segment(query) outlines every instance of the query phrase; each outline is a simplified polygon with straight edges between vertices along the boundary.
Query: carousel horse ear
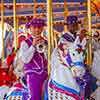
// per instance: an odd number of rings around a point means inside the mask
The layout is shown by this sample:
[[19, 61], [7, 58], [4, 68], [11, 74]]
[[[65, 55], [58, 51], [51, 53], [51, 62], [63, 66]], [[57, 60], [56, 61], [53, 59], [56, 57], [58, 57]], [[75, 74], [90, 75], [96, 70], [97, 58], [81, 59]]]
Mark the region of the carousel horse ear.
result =
[[87, 42], [86, 38], [84, 38], [81, 43], [83, 49], [85, 50]]
[[81, 43], [80, 42], [79, 36], [77, 36], [73, 44], [75, 48], [76, 47], [78, 47], [76, 46]]

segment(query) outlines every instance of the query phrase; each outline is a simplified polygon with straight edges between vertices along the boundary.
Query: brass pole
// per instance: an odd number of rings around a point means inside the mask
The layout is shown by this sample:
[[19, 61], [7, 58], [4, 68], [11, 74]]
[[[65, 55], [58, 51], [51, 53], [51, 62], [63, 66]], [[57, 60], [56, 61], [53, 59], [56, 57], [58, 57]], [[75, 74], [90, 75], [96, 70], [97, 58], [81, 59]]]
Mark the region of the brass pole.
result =
[[50, 4], [49, 8], [50, 6], [50, 15], [51, 27], [50, 26], [51, 30], [51, 45], [53, 49], [54, 47], [54, 37], [53, 24], [53, 18], [52, 5], [52, 0], [51, 0]]
[[[68, 1], [64, 0], [64, 22], [66, 22], [66, 18], [68, 15], [67, 2]], [[67, 28], [65, 24], [64, 26], [64, 32], [68, 31], [67, 30]]]
[[[48, 23], [50, 26], [49, 28], [50, 28], [50, 31], [47, 32], [50, 32], [50, 37], [51, 37], [51, 48], [54, 48], [53, 13], [52, 10], [54, 10], [52, 9], [52, 0], [49, 0], [47, 1], [47, 18], [49, 18], [49, 22]], [[48, 19], [47, 20], [48, 20]]]
[[1, 0], [1, 21], [2, 33], [2, 62], [4, 59], [4, 0]]
[[36, 6], [36, 0], [32, 0], [34, 1], [33, 4], [33, 16], [35, 19], [36, 15], [36, 8], [37, 4]]
[[18, 32], [19, 22], [18, 16], [16, 16], [16, 20], [17, 24], [16, 22], [17, 29], [17, 33]]
[[[87, 15], [88, 13], [88, 31], [90, 36], [92, 36], [91, 25], [92, 27], [91, 22], [91, 0], [88, 0], [87, 4], [88, 8]], [[87, 58], [87, 62], [89, 66], [92, 64], [92, 43], [89, 43], [88, 48]]]
[[16, 10], [16, 0], [13, 0], [13, 5], [14, 9], [13, 7], [14, 12], [13, 10], [14, 14], [14, 41], [15, 51], [17, 48], [18, 44], [17, 31], [17, 23]]
[[[52, 24], [53, 26], [52, 21], [52, 0], [47, 0], [47, 23], [48, 37], [48, 75], [50, 75], [50, 70], [51, 70], [50, 66], [51, 54], [51, 43], [52, 45], [51, 41], [52, 37], [51, 39], [52, 35], [51, 34], [53, 33], [53, 29], [52, 31], [53, 27]], [[52, 42], [54, 40], [53, 38]]]

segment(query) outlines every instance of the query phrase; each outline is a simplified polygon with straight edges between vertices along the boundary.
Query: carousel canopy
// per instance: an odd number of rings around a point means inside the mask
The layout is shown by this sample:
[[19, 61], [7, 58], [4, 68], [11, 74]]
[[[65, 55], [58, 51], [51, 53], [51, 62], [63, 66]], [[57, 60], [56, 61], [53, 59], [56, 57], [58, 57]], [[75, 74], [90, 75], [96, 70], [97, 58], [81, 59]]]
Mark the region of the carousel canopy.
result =
[[[86, 2], [88, 0], [66, 0], [67, 5], [69, 14], [77, 14], [78, 16], [78, 12], [80, 14], [79, 18], [84, 18], [82, 17], [86, 16], [86, 13], [85, 13], [87, 9], [86, 5], [87, 7]], [[33, 5], [34, 7], [34, 0], [16, 0], [17, 9], [16, 11], [18, 16], [26, 16], [33, 15], [34, 10]], [[53, 0], [53, 13], [57, 16], [53, 19], [58, 20], [62, 20], [64, 19], [62, 15], [63, 15], [64, 9], [64, 4], [65, 0]], [[37, 15], [39, 14], [44, 17], [45, 17], [46, 15], [46, 11], [47, 13], [46, 8], [46, 1], [48, 0], [36, 0], [37, 5], [36, 7], [36, 11]], [[7, 16], [13, 16], [13, 0], [4, 0], [4, 15]], [[44, 13], [44, 16], [43, 15]]]
[[[85, 23], [83, 22], [88, 22], [87, 19], [87, 0], [52, 0], [53, 4], [52, 2], [53, 12], [53, 20], [57, 22], [60, 21], [64, 22], [64, 15], [65, 9], [66, 7], [67, 8], [68, 12], [66, 12], [70, 15], [74, 15], [78, 16], [78, 18], [81, 22]], [[34, 10], [37, 10], [36, 11], [36, 15], [37, 17], [41, 17], [45, 19], [46, 21], [47, 19], [47, 3], [46, 5], [47, 0], [16, 0], [16, 11], [17, 17], [19, 17], [20, 22], [19, 20], [18, 24], [23, 24], [25, 23], [31, 19], [32, 19], [32, 18], [34, 14]], [[12, 25], [13, 27], [13, 17], [14, 13], [13, 8], [13, 0], [4, 0], [4, 10], [5, 22], [6, 22]], [[100, 5], [99, 7], [100, 1], [98, 0], [91, 0], [92, 16], [92, 24], [99, 24], [100, 22], [99, 11]], [[66, 1], [66, 6], [65, 8], [64, 4]], [[34, 4], [36, 8], [37, 9], [34, 9]], [[1, 9], [1, 5], [0, 3], [0, 7]], [[1, 13], [0, 15], [1, 17]]]
[[[33, 3], [34, 0], [16, 0], [17, 3]], [[72, 1], [77, 2], [84, 2], [86, 0], [65, 0], [68, 2], [74, 2]], [[4, 0], [6, 4], [7, 3], [13, 3], [13, 0]], [[53, 2], [64, 2], [64, 0], [53, 0]], [[38, 2], [47, 2], [47, 0], [35, 0]], [[2, 0], [0, 0], [0, 1], [1, 1]]]

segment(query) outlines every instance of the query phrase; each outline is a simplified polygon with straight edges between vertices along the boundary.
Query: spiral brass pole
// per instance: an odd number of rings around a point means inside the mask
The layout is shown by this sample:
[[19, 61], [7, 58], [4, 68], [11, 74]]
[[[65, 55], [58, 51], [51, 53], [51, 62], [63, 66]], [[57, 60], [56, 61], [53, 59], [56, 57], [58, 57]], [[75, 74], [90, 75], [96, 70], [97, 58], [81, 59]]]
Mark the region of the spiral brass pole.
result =
[[2, 33], [2, 62], [4, 59], [4, 0], [1, 0], [1, 21]]

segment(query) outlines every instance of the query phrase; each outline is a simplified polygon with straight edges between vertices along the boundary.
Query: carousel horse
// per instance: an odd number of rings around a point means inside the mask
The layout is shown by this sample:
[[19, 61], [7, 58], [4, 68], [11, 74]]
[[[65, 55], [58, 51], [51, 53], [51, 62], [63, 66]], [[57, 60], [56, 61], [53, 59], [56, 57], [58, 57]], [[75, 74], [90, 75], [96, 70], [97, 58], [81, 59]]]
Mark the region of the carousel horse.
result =
[[97, 87], [95, 91], [93, 92], [91, 96], [93, 97], [91, 98], [94, 98], [96, 100], [100, 100], [100, 31], [98, 30], [97, 30], [93, 32], [94, 39], [93, 44], [93, 51], [94, 49], [93, 56], [93, 63], [91, 69], [91, 73], [96, 77], [97, 81], [96, 83]]
[[[75, 42], [70, 44], [68, 49], [65, 51], [67, 51], [65, 56], [64, 57], [62, 51], [58, 48], [55, 49], [52, 54], [51, 59], [51, 74], [48, 84], [48, 99], [51, 100], [84, 100], [84, 93], [83, 89], [81, 89], [81, 86], [83, 87], [82, 88], [84, 88], [84, 86], [85, 84], [80, 86], [77, 82], [76, 79], [77, 78], [82, 79], [82, 78], [85, 73], [84, 62], [85, 56], [84, 49], [85, 51], [86, 40], [85, 38], [80, 42], [79, 36], [78, 35], [75, 41]], [[80, 96], [80, 92], [81, 90], [81, 95]]]

